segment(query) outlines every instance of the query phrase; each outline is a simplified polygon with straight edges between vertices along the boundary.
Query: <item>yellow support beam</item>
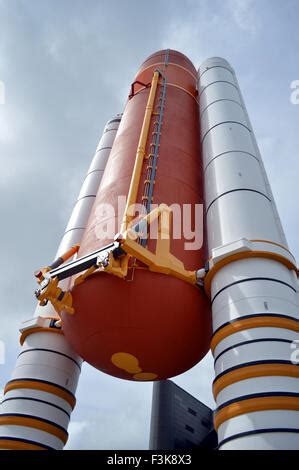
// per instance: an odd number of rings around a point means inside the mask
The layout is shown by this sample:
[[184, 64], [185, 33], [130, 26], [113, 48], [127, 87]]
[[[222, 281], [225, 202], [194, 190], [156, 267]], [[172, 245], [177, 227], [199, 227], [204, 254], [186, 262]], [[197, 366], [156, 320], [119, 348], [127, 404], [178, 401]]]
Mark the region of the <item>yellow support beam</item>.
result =
[[124, 233], [128, 228], [130, 222], [134, 216], [130, 211], [136, 203], [143, 163], [145, 157], [146, 147], [154, 105], [158, 83], [160, 73], [157, 70], [154, 74], [152, 79], [150, 92], [147, 103], [143, 122], [138, 145], [136, 155], [135, 162], [128, 194], [126, 206], [121, 226], [121, 233]]
[[[166, 204], [162, 204], [144, 217], [140, 222], [143, 221], [150, 225], [154, 220], [158, 218], [158, 234], [156, 244], [156, 249], [154, 253], [145, 248], [135, 241], [136, 239], [136, 233], [134, 230], [130, 229], [120, 235], [118, 240], [121, 244], [121, 246], [127, 254], [134, 257], [146, 265], [149, 269], [151, 271], [173, 276], [194, 285], [197, 283], [196, 275], [196, 271], [187, 271], [184, 266], [183, 262], [170, 253], [170, 233], [172, 213], [171, 209]], [[113, 268], [109, 271], [113, 274]]]

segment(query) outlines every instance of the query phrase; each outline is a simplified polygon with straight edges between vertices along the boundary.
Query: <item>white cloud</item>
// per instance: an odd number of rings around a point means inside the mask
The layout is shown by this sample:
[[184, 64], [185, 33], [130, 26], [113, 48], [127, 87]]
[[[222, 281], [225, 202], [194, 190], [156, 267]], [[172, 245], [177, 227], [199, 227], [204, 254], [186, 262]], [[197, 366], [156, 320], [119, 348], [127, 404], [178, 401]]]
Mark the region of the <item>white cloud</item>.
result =
[[0, 82], [0, 105], [4, 105], [6, 100], [5, 85], [5, 84], [1, 79]]
[[86, 421], [79, 421], [71, 420], [71, 421], [68, 428], [69, 437], [68, 442], [65, 448], [66, 450], [80, 448], [80, 443], [84, 439], [84, 435], [90, 426], [90, 423]]
[[6, 112], [5, 104], [0, 109], [0, 144], [7, 143], [12, 143], [15, 137], [15, 129], [12, 122], [12, 116], [8, 116], [10, 115]]
[[62, 38], [60, 37], [51, 40], [48, 45], [48, 51], [51, 57], [55, 60], [59, 62], [61, 59]]
[[190, 0], [186, 3], [183, 15], [176, 14], [165, 26], [164, 33], [163, 48], [171, 47], [184, 53], [193, 61], [197, 68], [203, 60], [210, 56], [224, 56], [228, 58], [238, 50], [243, 54], [247, 44], [248, 40], [257, 34], [261, 26], [261, 21], [259, 17], [255, 0], [233, 0], [206, 2], [195, 0]]
[[214, 378], [214, 368], [213, 357], [210, 351], [202, 360], [202, 361], [190, 370], [180, 376], [173, 379], [175, 383], [190, 393], [198, 399], [208, 406], [213, 409], [215, 408], [215, 403], [212, 392], [212, 382]]
[[[185, 53], [190, 59], [194, 61], [194, 65], [198, 67], [202, 60], [210, 55], [214, 55], [214, 41], [211, 33], [220, 29], [226, 30], [226, 20], [210, 10], [205, 3], [195, 1], [191, 3], [191, 10], [187, 8], [183, 16], [177, 15], [169, 21], [164, 30], [164, 38], [162, 44], [162, 48], [171, 48]], [[207, 41], [208, 36], [209, 40]]]
[[252, 35], [256, 34], [260, 28], [261, 24], [257, 11], [256, 7], [257, 3], [255, 0], [228, 0], [228, 7], [231, 14], [236, 24], [241, 31], [246, 32]]

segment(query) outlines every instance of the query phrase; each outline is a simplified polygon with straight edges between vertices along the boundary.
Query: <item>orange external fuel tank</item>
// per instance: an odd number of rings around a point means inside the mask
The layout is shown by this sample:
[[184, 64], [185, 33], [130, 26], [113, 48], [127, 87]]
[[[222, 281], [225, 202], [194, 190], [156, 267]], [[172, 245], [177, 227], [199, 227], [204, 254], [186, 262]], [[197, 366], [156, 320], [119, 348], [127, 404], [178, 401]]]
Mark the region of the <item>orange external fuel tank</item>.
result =
[[[209, 349], [211, 330], [210, 302], [200, 288], [170, 275], [150, 271], [140, 262], [134, 267], [130, 262], [127, 277], [123, 279], [109, 273], [97, 271], [76, 287], [72, 278], [72, 292], [75, 315], [62, 314], [64, 331], [67, 339], [79, 355], [94, 367], [110, 375], [129, 380], [160, 380], [172, 377], [184, 372], [199, 362]], [[151, 55], [142, 65], [137, 74], [119, 128], [83, 238], [78, 256], [84, 256], [113, 241], [113, 236], [103, 238], [98, 227], [115, 226], [113, 235], [119, 232], [125, 208], [118, 198], [128, 195], [141, 130], [154, 72], [158, 69], [160, 74], [148, 136], [140, 181], [138, 187], [137, 203], [148, 202], [146, 189], [150, 157], [153, 152], [153, 141], [156, 137], [157, 123], [163, 98], [163, 113], [153, 191], [153, 203], [191, 207], [193, 225], [195, 205], [203, 203], [203, 189], [196, 82], [196, 70], [188, 58], [182, 54], [171, 50], [164, 50]], [[203, 267], [205, 260], [205, 247], [188, 250], [185, 245], [186, 241], [182, 230], [182, 238], [171, 239], [170, 252], [184, 263], [186, 269], [195, 270]], [[103, 211], [107, 204], [114, 208], [115, 214]], [[151, 250], [154, 242], [150, 240], [146, 248]]]

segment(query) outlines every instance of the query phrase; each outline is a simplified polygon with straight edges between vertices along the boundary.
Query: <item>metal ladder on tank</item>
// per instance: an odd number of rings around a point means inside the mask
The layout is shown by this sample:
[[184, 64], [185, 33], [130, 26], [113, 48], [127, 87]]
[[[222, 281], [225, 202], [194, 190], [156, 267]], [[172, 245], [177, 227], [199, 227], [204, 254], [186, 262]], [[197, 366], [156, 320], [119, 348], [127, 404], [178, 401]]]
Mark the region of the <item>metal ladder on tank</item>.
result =
[[[146, 177], [144, 183], [144, 190], [142, 198], [142, 203], [145, 208], [147, 214], [150, 212], [153, 201], [153, 196], [157, 166], [157, 163], [159, 155], [159, 151], [161, 132], [163, 121], [167, 84], [165, 76], [161, 73], [162, 80], [161, 89], [156, 110], [153, 114], [155, 116], [155, 120], [153, 124], [152, 141], [149, 146], [149, 153], [146, 158], [147, 162], [146, 171]], [[147, 242], [147, 226], [142, 227], [139, 224], [139, 231], [145, 234], [145, 237], [139, 238], [139, 242], [142, 246], [146, 246]]]

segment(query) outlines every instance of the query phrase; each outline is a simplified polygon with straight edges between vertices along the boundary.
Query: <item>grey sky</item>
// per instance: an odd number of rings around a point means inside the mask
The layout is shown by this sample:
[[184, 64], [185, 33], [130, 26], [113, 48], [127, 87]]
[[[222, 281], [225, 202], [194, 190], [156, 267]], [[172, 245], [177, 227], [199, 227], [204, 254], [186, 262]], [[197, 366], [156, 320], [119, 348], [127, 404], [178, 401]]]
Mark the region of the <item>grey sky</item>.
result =
[[[0, 338], [6, 343], [6, 364], [0, 366], [0, 390], [7, 381], [18, 351], [18, 328], [21, 321], [31, 317], [35, 304], [32, 293], [35, 287], [32, 271], [50, 260], [54, 254], [105, 122], [115, 114], [122, 111], [131, 81], [141, 62], [150, 54], [162, 48], [173, 48], [185, 53], [197, 67], [207, 57], [216, 55], [226, 58], [235, 68], [262, 154], [290, 247], [299, 260], [298, 221], [299, 177], [298, 134], [299, 107], [290, 103], [291, 82], [299, 78], [299, 37], [298, 30], [299, 2], [294, 0], [150, 0], [42, 0], [0, 0], [0, 80], [5, 83], [6, 103], [0, 105], [0, 204], [1, 230], [0, 317], [1, 321]], [[108, 377], [86, 365], [83, 370], [77, 396], [78, 402], [70, 428], [69, 448], [146, 448], [148, 444], [151, 390], [151, 384], [136, 384]], [[213, 375], [212, 362], [209, 357], [204, 363], [174, 380], [209, 405], [213, 405], [210, 386]]]

